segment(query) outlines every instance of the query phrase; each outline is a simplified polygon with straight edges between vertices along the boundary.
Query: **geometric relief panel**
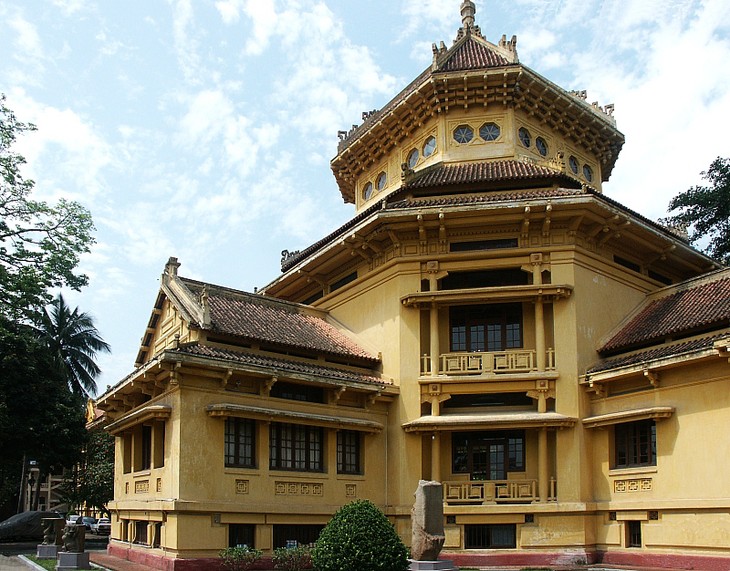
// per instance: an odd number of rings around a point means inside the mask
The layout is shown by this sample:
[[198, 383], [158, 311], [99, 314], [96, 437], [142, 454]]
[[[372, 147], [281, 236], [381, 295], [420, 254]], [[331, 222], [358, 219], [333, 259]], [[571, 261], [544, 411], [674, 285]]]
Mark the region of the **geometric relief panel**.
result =
[[618, 480], [614, 481], [614, 493], [627, 493], [648, 491], [652, 490], [652, 478], [641, 478], [639, 479], [632, 479]]
[[236, 490], [236, 494], [249, 494], [249, 480], [236, 479], [235, 482]]
[[300, 496], [323, 496], [323, 484], [318, 482], [295, 482], [275, 481], [275, 495]]
[[135, 484], [135, 494], [144, 494], [149, 493], [149, 480], [143, 480], [141, 481], [136, 481]]

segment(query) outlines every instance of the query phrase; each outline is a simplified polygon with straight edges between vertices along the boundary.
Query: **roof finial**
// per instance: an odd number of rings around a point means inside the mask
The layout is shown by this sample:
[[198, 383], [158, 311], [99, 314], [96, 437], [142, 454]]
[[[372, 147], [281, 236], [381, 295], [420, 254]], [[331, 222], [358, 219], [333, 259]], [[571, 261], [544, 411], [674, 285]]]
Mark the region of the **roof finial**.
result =
[[461, 6], [460, 11], [462, 18], [463, 29], [473, 29], [475, 21], [476, 6], [472, 0], [463, 0]]

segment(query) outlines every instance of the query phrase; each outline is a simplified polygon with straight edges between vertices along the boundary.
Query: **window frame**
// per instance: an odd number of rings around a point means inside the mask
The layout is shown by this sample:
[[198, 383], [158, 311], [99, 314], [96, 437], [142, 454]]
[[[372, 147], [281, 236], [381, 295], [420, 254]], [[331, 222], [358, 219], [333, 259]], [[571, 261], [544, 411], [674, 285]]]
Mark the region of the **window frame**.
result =
[[325, 467], [324, 461], [325, 447], [324, 429], [321, 427], [288, 423], [272, 422], [269, 429], [269, 469], [274, 470], [305, 472], [325, 472]]
[[363, 471], [362, 452], [363, 448], [362, 441], [363, 436], [361, 432], [352, 430], [339, 430], [337, 433], [336, 454], [337, 458], [337, 473], [345, 475], [363, 475]]
[[618, 424], [614, 425], [613, 443], [613, 469], [618, 469], [657, 466], [656, 422], [652, 419], [648, 419]]
[[[241, 468], [256, 468], [256, 422], [251, 419], [235, 417], [227, 417], [225, 421], [224, 434], [224, 463], [226, 467]], [[250, 448], [247, 454], [241, 455], [241, 446]]]

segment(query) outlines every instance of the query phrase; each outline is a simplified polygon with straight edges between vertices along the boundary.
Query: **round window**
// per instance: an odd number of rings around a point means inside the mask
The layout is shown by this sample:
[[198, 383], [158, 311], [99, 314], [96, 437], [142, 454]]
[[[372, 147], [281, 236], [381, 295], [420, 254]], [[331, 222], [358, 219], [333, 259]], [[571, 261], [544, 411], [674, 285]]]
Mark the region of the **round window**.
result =
[[569, 160], [569, 167], [572, 172], [577, 175], [579, 171], [579, 165], [578, 161], [575, 156], [570, 155]]
[[479, 134], [481, 138], [485, 141], [494, 141], [500, 137], [501, 131], [499, 126], [495, 123], [491, 122], [487, 122], [480, 127]]
[[531, 135], [529, 131], [525, 128], [521, 127], [518, 132], [518, 136], [520, 141], [524, 147], [529, 148], [531, 145]]
[[590, 166], [588, 165], [584, 165], [583, 168], [583, 174], [585, 178], [588, 182], [592, 182], [593, 178], [593, 172]]
[[419, 157], [419, 153], [418, 149], [412, 149], [408, 155], [407, 160], [407, 162], [408, 168], [413, 169], [416, 165], [418, 161]]
[[465, 144], [470, 142], [473, 138], [474, 134], [473, 129], [468, 125], [460, 125], [453, 131], [453, 137], [456, 142], [461, 144]]
[[363, 189], [362, 194], [364, 200], [368, 200], [372, 195], [373, 191], [373, 186], [372, 182], [368, 182]]
[[387, 182], [387, 175], [385, 172], [381, 172], [378, 176], [376, 183], [376, 187], [378, 191], [380, 191], [386, 186]]
[[436, 137], [430, 136], [425, 142], [423, 147], [423, 151], [422, 153], [424, 157], [428, 157], [432, 155], [435, 151], [436, 147]]
[[537, 137], [535, 141], [535, 145], [540, 155], [544, 157], [547, 156], [548, 152], [548, 147], [546, 141], [541, 137]]

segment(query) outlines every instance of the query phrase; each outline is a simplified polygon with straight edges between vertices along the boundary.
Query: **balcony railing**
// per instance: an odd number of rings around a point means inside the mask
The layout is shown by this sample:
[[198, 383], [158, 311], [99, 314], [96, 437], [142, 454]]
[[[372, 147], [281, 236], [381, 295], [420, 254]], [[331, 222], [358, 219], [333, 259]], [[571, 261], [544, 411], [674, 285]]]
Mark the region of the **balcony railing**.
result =
[[[525, 373], [537, 371], [536, 356], [536, 350], [514, 349], [505, 351], [491, 352], [459, 352], [440, 354], [439, 359], [439, 369], [438, 374], [445, 375], [481, 375]], [[549, 348], [546, 352], [546, 370], [555, 370], [555, 351]], [[421, 375], [431, 374], [431, 367], [430, 356], [426, 354], [422, 358]]]
[[[532, 503], [540, 500], [538, 490], [538, 481], [533, 479], [524, 480], [499, 480], [456, 482], [443, 482], [444, 500], [449, 505], [459, 505], [470, 504], [479, 505], [503, 503]], [[547, 501], [556, 501], [556, 479], [550, 478]]]

